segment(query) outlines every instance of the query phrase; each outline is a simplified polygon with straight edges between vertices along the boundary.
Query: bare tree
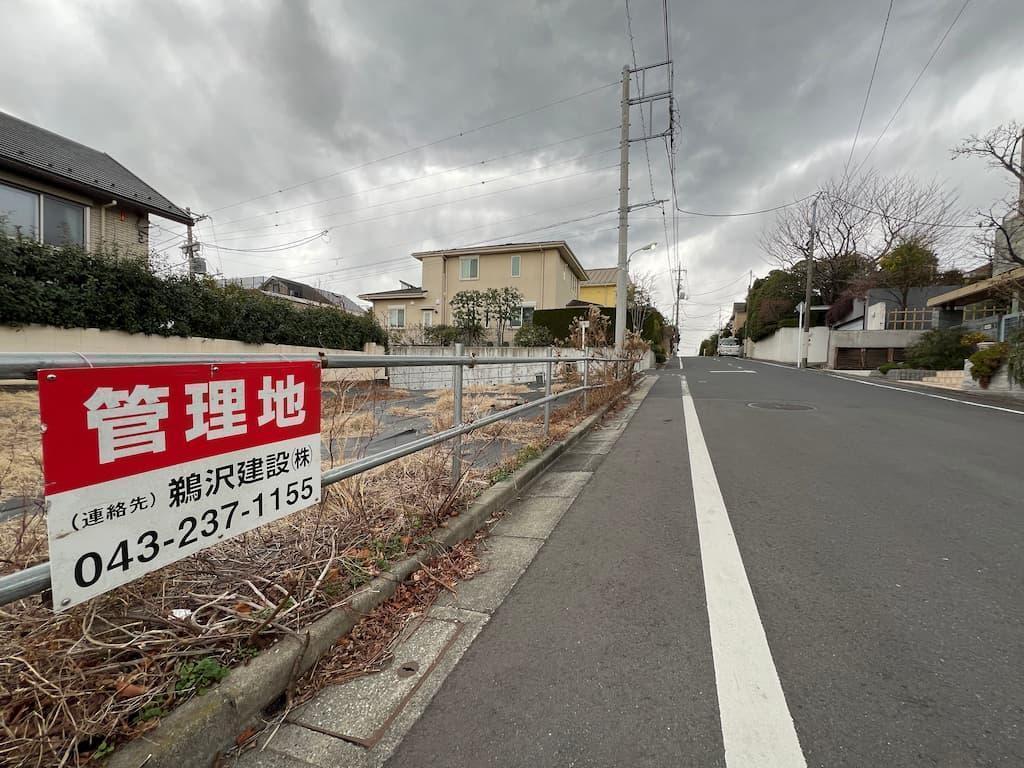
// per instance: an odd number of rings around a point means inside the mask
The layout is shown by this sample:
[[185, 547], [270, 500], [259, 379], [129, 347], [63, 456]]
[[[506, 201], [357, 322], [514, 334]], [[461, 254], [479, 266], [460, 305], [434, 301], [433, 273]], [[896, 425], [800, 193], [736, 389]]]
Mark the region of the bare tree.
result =
[[[815, 264], [814, 287], [825, 303], [833, 303], [850, 287], [876, 271], [878, 263], [903, 243], [914, 242], [936, 252], [951, 242], [954, 223], [960, 218], [955, 195], [936, 182], [923, 184], [909, 176], [885, 177], [872, 170], [858, 180], [832, 178], [819, 192], [814, 258]], [[772, 226], [761, 235], [761, 246], [782, 268], [801, 270], [809, 253], [812, 200], [806, 200], [780, 212]]]
[[1018, 188], [1017, 203], [1018, 213], [1024, 216], [1024, 127], [1015, 120], [999, 126], [980, 136], [971, 135], [952, 150], [952, 158], [965, 157], [974, 157], [984, 159], [990, 167], [1008, 173], [1017, 183]]
[[628, 291], [627, 298], [628, 313], [633, 329], [639, 333], [642, 331], [645, 322], [653, 309], [653, 295], [656, 282], [654, 275], [640, 272], [630, 275], [631, 286]]
[[866, 197], [875, 216], [873, 223], [867, 255], [876, 263], [902, 244], [909, 243], [939, 252], [953, 243], [956, 236], [956, 229], [950, 225], [963, 221], [963, 212], [958, 208], [956, 195], [937, 182], [922, 183], [907, 175], [884, 177], [875, 175], [866, 191]]
[[[866, 199], [861, 203], [855, 202], [861, 192], [845, 180], [832, 179], [820, 191], [815, 229], [814, 259], [815, 263], [814, 287], [824, 301], [831, 303], [841, 294], [849, 280], [862, 266], [863, 257], [861, 251], [870, 234], [870, 218]], [[809, 253], [812, 212], [812, 201], [808, 199], [780, 211], [771, 227], [762, 233], [760, 240], [761, 248], [787, 271], [804, 269]]]
[[973, 157], [985, 160], [989, 167], [1007, 173], [1009, 181], [1017, 187], [1015, 199], [1012, 192], [985, 211], [977, 211], [982, 223], [978, 225], [990, 231], [978, 238], [979, 243], [995, 267], [1001, 261], [1024, 266], [1024, 126], [1014, 120], [991, 130], [981, 136], [973, 135], [964, 140], [952, 150], [954, 159], [960, 157]]

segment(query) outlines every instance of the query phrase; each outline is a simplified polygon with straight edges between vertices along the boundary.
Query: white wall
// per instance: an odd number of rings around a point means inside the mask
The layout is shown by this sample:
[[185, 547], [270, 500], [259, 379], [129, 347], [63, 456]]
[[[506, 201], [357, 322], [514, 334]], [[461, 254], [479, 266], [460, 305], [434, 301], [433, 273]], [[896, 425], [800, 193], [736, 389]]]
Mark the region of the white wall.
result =
[[[534, 383], [545, 374], [546, 366], [545, 362], [530, 362], [534, 358], [541, 358], [556, 355], [570, 357], [581, 356], [580, 351], [559, 348], [554, 350], [544, 347], [465, 347], [465, 354], [483, 358], [515, 358], [523, 362], [494, 365], [485, 365], [462, 369], [464, 386]], [[391, 387], [413, 390], [434, 390], [452, 387], [452, 367], [440, 366], [390, 367], [388, 371]], [[403, 346], [392, 348], [391, 352], [396, 356], [406, 355], [421, 356], [452, 356], [452, 347], [426, 346]], [[649, 352], [636, 367], [638, 371], [655, 367], [653, 352]], [[592, 350], [593, 356], [612, 356], [613, 349]]]
[[[796, 328], [780, 328], [770, 336], [755, 342], [747, 342], [746, 347], [746, 355], [752, 359], [795, 364], [798, 358], [798, 347], [801, 330]], [[829, 334], [830, 329], [825, 327], [813, 327], [810, 334], [811, 338], [808, 354], [808, 364], [825, 364], [828, 358]]]
[[887, 305], [883, 302], [879, 302], [869, 306], [867, 313], [866, 330], [884, 330], [886, 327], [887, 311]]
[[[91, 354], [202, 354], [207, 355], [230, 354], [317, 354], [321, 352], [338, 355], [384, 354], [384, 349], [374, 344], [368, 345], [364, 352], [272, 344], [249, 344], [237, 341], [196, 337], [167, 337], [94, 329], [67, 329], [34, 324], [18, 327], [0, 326], [0, 353], [79, 353], [87, 358]], [[325, 369], [323, 376], [324, 380], [385, 378], [383, 369]]]

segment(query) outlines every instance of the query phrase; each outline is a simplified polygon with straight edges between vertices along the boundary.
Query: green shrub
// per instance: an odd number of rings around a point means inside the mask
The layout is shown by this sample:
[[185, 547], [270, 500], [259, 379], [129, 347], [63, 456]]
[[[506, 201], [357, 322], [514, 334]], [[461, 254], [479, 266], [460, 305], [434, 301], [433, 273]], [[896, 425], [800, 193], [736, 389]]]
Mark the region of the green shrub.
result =
[[155, 273], [143, 258], [118, 258], [116, 253], [90, 253], [78, 247], [51, 248], [29, 240], [0, 237], [0, 322], [12, 324], [34, 323], [65, 328], [88, 328], [181, 337], [193, 336], [241, 341], [255, 344], [266, 343], [359, 350], [366, 342], [386, 343], [386, 334], [371, 314], [351, 315], [329, 307], [299, 307], [255, 291], [234, 287], [222, 287], [209, 278], [192, 279], [183, 275], [162, 275]]
[[906, 368], [907, 367], [904, 363], [888, 362], [879, 366], [878, 369], [883, 375], [887, 374], [890, 370]]
[[1006, 343], [999, 343], [992, 346], [983, 348], [972, 354], [969, 358], [972, 364], [971, 373], [972, 377], [984, 386], [1008, 357], [1010, 353], [1010, 345]]
[[528, 323], [519, 328], [516, 332], [513, 340], [516, 346], [527, 347], [541, 347], [550, 346], [553, 342], [553, 338], [550, 331], [547, 327]]
[[424, 329], [424, 337], [427, 343], [445, 346], [453, 344], [459, 341], [462, 335], [462, 330], [454, 326], [446, 325], [434, 325]]
[[947, 370], [962, 369], [964, 360], [971, 355], [973, 347], [963, 343], [962, 332], [956, 329], [934, 329], [924, 333], [918, 341], [908, 346], [905, 353], [906, 360], [912, 367], [930, 370]]

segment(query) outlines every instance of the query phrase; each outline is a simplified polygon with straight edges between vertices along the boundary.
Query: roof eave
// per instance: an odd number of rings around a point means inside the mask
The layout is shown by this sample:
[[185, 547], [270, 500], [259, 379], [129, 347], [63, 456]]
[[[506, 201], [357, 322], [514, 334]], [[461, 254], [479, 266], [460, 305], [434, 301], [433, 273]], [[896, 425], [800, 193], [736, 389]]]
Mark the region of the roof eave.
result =
[[582, 283], [588, 280], [587, 273], [569, 246], [565, 241], [544, 241], [533, 243], [516, 243], [491, 246], [467, 247], [416, 252], [412, 253], [412, 257], [420, 261], [424, 258], [438, 256], [449, 258], [466, 255], [474, 255], [478, 253], [491, 253], [496, 254], [520, 251], [558, 250], [564, 259]]
[[134, 207], [156, 216], [185, 225], [194, 224], [193, 219], [181, 209], [180, 213], [157, 207], [135, 198], [122, 195], [114, 190], [73, 180], [59, 173], [51, 172], [33, 165], [21, 162], [10, 157], [0, 158], [0, 164], [8, 167], [18, 173], [60, 186], [100, 199], [115, 199], [119, 205]]

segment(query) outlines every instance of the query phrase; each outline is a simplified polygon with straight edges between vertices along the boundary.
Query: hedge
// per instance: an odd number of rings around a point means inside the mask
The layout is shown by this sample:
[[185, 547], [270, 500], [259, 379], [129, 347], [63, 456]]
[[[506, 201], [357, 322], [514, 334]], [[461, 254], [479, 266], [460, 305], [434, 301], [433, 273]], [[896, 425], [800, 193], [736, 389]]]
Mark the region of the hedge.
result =
[[257, 344], [266, 343], [358, 350], [367, 342], [386, 343], [386, 333], [371, 315], [352, 315], [330, 308], [297, 306], [255, 291], [234, 287], [220, 287], [213, 279], [156, 274], [145, 260], [86, 252], [78, 247], [51, 248], [29, 240], [0, 237], [0, 322], [14, 325], [34, 323], [66, 328], [94, 328], [170, 336], [225, 339]]
[[[554, 340], [562, 340], [568, 338], [570, 334], [569, 327], [575, 318], [585, 319], [588, 315], [590, 306], [581, 306], [552, 309], [539, 309], [534, 311], [532, 323], [536, 326], [547, 328]], [[661, 314], [656, 310], [652, 310], [645, 319], [641, 335], [644, 340], [659, 344], [663, 341], [661, 337], [664, 320]], [[601, 307], [599, 311], [608, 321], [608, 329], [614, 329], [616, 312], [615, 308]], [[633, 325], [627, 313], [627, 330], [633, 330]]]

